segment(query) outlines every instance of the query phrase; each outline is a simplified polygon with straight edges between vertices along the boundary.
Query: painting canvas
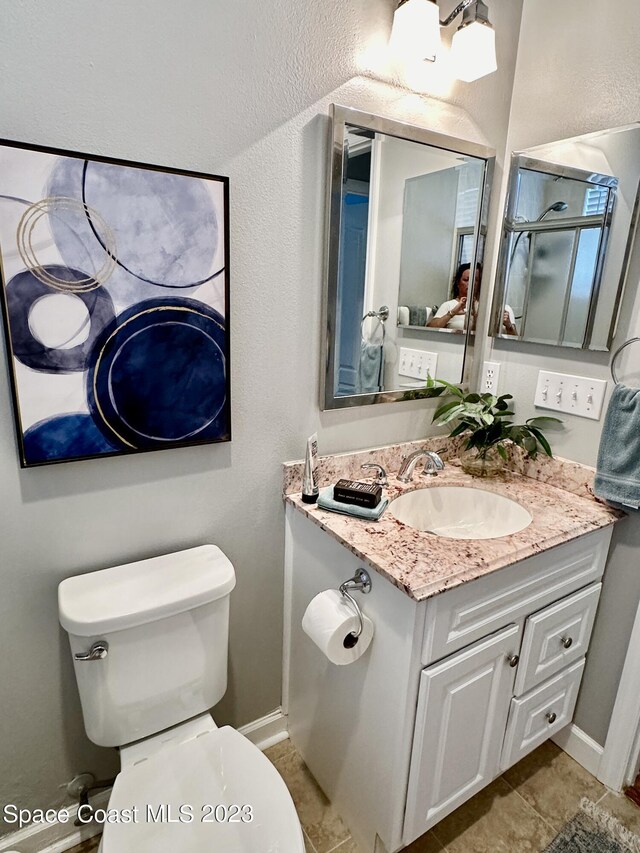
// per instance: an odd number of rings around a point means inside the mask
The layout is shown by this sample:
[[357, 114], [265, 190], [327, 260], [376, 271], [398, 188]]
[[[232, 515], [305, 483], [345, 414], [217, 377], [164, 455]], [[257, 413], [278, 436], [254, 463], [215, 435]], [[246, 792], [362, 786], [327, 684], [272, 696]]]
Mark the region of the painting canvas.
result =
[[4, 317], [22, 467], [94, 457], [230, 440], [229, 334], [228, 182], [225, 178], [6, 142], [0, 142], [0, 248]]

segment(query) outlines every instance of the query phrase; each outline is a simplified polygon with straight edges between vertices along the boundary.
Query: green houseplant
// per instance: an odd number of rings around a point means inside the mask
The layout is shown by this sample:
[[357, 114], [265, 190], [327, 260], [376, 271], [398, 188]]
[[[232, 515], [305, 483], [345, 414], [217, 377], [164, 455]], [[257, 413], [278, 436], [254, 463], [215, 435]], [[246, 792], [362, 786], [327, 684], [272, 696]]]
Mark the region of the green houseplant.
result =
[[474, 393], [464, 394], [460, 388], [442, 380], [428, 378], [427, 383], [428, 396], [439, 396], [444, 393], [453, 398], [439, 406], [434, 413], [432, 422], [437, 425], [452, 425], [450, 437], [465, 436], [464, 452], [461, 459], [463, 469], [476, 476], [489, 476], [499, 472], [508, 458], [507, 447], [511, 443], [523, 449], [527, 457], [534, 458], [540, 450], [552, 458], [550, 445], [543, 432], [543, 428], [549, 425], [562, 423], [559, 419], [552, 417], [531, 417], [523, 424], [517, 424], [508, 419], [515, 414], [508, 405], [513, 395], [505, 394], [497, 397], [489, 393], [480, 394]]

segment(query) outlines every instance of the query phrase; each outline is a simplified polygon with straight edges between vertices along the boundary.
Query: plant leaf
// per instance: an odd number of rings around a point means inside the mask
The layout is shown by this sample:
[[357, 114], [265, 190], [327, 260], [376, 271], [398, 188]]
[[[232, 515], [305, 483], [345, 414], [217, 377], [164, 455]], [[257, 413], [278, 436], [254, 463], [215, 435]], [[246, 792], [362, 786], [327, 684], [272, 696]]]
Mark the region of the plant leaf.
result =
[[542, 432], [535, 427], [531, 426], [529, 428], [531, 432], [535, 437], [545, 453], [550, 457], [553, 457], [553, 455], [549, 444], [546, 438]]
[[508, 461], [508, 457], [507, 452], [503, 444], [497, 443], [496, 448], [499, 454], [504, 461]]
[[540, 416], [538, 417], [534, 417], [527, 420], [526, 423], [528, 426], [532, 426], [536, 428], [544, 427], [550, 424], [561, 424], [564, 422], [557, 418], [549, 416]]
[[449, 437], [455, 437], [467, 431], [469, 428], [467, 424], [463, 422], [461, 422], [449, 433]]
[[464, 399], [464, 394], [460, 388], [444, 380], [438, 379], [437, 378], [432, 381], [438, 383], [450, 392], [461, 399]]
[[438, 407], [434, 413], [432, 418], [432, 422], [434, 422], [440, 418], [444, 414], [450, 410], [455, 407], [459, 407], [462, 405], [456, 400], [446, 403], [445, 403]]
[[491, 408], [496, 405], [498, 399], [493, 395], [489, 393], [485, 393], [481, 395], [482, 402], [488, 407]]

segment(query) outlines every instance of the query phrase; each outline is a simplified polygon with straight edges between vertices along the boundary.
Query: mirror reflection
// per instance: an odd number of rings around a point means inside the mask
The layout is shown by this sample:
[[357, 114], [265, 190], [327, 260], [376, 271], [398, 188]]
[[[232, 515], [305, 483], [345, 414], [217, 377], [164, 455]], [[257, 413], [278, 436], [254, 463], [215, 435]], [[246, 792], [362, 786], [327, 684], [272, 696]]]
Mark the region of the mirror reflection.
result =
[[640, 129], [635, 125], [543, 146], [513, 157], [503, 233], [499, 271], [493, 315], [493, 334], [537, 343], [598, 350], [608, 349], [613, 335], [628, 254], [629, 234], [635, 206], [640, 172]]
[[483, 235], [480, 226], [489, 162], [493, 153], [489, 149], [351, 110], [335, 106], [328, 286], [325, 310], [328, 323], [324, 408], [331, 408], [402, 399], [405, 391], [423, 387], [428, 373], [453, 382], [461, 382], [468, 332], [474, 331], [482, 276]]

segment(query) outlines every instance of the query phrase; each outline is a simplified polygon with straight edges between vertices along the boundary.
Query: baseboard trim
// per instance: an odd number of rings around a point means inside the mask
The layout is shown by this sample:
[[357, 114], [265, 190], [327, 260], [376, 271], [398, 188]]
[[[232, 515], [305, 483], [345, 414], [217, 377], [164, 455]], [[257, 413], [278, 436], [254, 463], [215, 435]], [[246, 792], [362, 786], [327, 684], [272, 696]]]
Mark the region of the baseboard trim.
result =
[[288, 729], [287, 718], [283, 713], [282, 708], [278, 708], [269, 714], [238, 729], [238, 731], [248, 739], [262, 751], [288, 738]]
[[[102, 825], [91, 823], [77, 828], [73, 824], [77, 814], [78, 805], [65, 807], [71, 816], [69, 822], [63, 823], [58, 822], [42, 825], [31, 825], [5, 836], [0, 837], [0, 853], [62, 853], [102, 832]], [[98, 794], [92, 798], [92, 805], [97, 808], [106, 808], [108, 803], [111, 791], [109, 789]]]
[[592, 775], [597, 777], [601, 760], [604, 750], [599, 744], [573, 723], [567, 726], [550, 739], [566, 752]]
[[[71, 820], [67, 823], [55, 823], [43, 825], [29, 826], [16, 832], [0, 837], [0, 853], [62, 853], [100, 833], [103, 827], [98, 824], [91, 824], [81, 827], [73, 826], [77, 811], [77, 806], [67, 807]], [[238, 729], [238, 731], [263, 751], [288, 737], [287, 720], [280, 707], [269, 714]], [[110, 789], [96, 795], [91, 801], [95, 808], [106, 808], [111, 793]]]

